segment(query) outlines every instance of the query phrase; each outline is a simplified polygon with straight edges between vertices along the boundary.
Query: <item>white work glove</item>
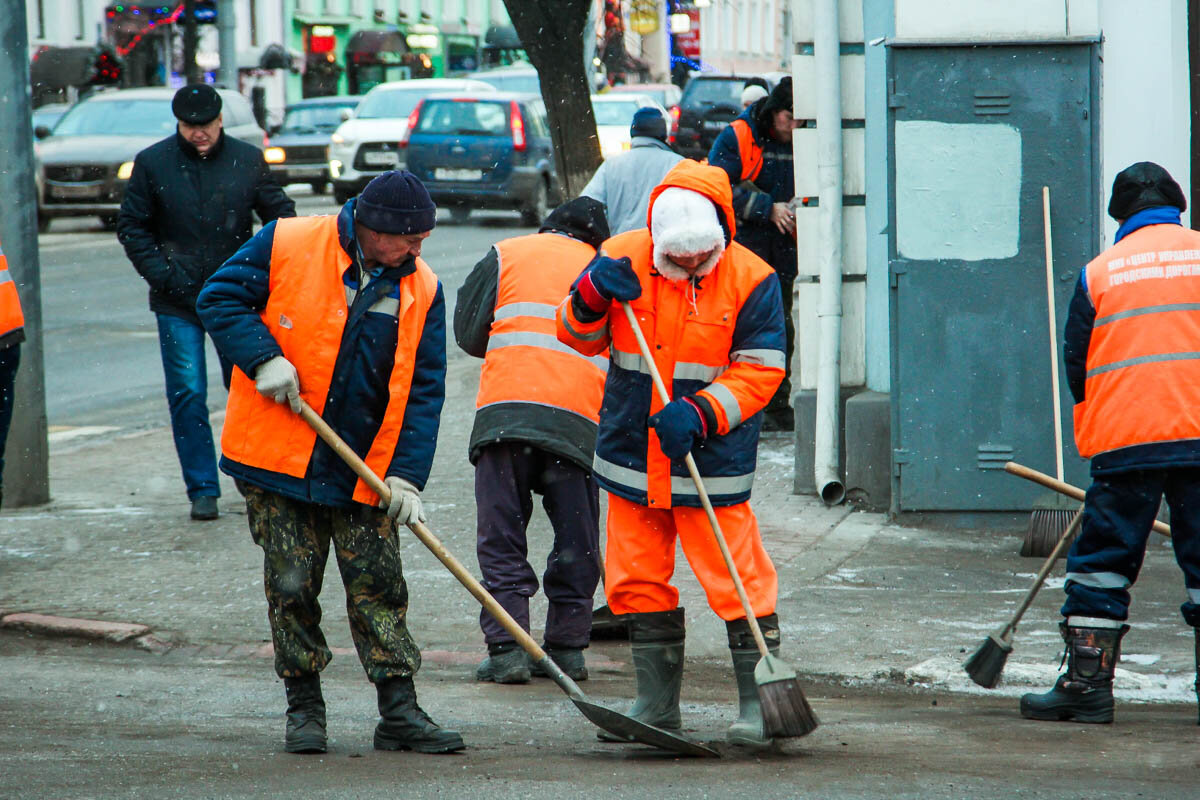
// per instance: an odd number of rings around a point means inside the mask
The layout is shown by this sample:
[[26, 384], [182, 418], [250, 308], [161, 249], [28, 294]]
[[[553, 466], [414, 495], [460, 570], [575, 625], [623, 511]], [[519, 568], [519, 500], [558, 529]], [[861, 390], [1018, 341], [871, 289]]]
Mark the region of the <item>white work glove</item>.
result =
[[276, 356], [259, 365], [255, 371], [255, 384], [257, 391], [279, 403], [288, 402], [294, 412], [299, 413], [301, 406], [298, 374], [294, 366], [284, 356]]
[[386, 507], [388, 516], [399, 524], [410, 525], [418, 521], [425, 522], [426, 518], [424, 514], [419, 492], [415, 485], [402, 478], [394, 476], [389, 476], [384, 480], [391, 493], [390, 503], [386, 503], [381, 499], [379, 505], [380, 509]]

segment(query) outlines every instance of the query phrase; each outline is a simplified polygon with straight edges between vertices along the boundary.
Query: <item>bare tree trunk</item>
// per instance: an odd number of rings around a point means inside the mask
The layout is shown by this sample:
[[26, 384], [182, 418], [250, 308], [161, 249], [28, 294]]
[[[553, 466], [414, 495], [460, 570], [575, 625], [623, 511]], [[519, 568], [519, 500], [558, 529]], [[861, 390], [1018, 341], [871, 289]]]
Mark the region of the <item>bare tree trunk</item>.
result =
[[542, 94], [546, 107], [559, 178], [567, 199], [577, 196], [602, 161], [590, 97], [591, 90], [584, 64], [585, 55], [584, 30], [592, 0], [505, 0], [505, 5], [521, 43], [539, 76]]

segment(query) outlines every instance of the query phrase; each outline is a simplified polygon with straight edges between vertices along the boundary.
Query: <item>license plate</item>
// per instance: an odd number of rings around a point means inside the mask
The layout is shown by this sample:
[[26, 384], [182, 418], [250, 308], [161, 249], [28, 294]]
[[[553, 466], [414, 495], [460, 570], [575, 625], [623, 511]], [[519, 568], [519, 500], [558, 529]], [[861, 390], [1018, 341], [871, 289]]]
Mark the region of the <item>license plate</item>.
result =
[[102, 193], [103, 189], [102, 185], [97, 184], [95, 185], [51, 185], [49, 189], [51, 196], [59, 198], [67, 198], [78, 199], [99, 197]]
[[287, 172], [288, 178], [320, 178], [325, 176], [326, 170], [321, 167], [308, 167], [304, 168], [289, 168]]
[[483, 176], [482, 170], [472, 169], [461, 169], [435, 168], [434, 173], [434, 177], [439, 180], [460, 181], [472, 181], [481, 180]]
[[367, 164], [379, 166], [391, 166], [398, 163], [398, 158], [396, 153], [388, 151], [377, 151], [375, 152], [368, 152], [364, 154], [364, 160]]
[[730, 123], [721, 121], [703, 121], [703, 128], [707, 130], [723, 130]]

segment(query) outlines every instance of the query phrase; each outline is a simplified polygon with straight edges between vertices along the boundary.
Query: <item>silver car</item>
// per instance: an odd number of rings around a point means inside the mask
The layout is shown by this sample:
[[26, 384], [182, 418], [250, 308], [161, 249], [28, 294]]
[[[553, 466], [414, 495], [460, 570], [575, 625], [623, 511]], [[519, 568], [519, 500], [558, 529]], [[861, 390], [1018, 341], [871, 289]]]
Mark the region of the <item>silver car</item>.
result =
[[[173, 133], [177, 122], [170, 109], [176, 89], [155, 87], [102, 92], [76, 104], [57, 122], [52, 131], [42, 128], [35, 130], [37, 163], [38, 231], [46, 231], [55, 217], [96, 215], [108, 228], [114, 228], [135, 157], [140, 151]], [[266, 133], [258, 126], [247, 98], [235, 92], [220, 88], [224, 133], [263, 148]]]

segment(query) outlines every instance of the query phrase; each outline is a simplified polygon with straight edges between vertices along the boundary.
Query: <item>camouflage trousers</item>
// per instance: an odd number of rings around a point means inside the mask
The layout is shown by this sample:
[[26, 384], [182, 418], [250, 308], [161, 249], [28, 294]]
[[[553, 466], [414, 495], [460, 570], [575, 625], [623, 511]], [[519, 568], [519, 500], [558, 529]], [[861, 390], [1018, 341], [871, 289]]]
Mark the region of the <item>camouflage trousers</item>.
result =
[[393, 523], [382, 510], [356, 504], [351, 508], [337, 508], [300, 502], [239, 481], [239, 488], [245, 496], [251, 537], [264, 550], [264, 580], [277, 674], [282, 678], [301, 677], [319, 673], [333, 657], [320, 627], [321, 609], [318, 599], [332, 541], [345, 590], [350, 628], [357, 653], [371, 683], [378, 683], [392, 677], [411, 677], [421, 665], [420, 651], [407, 630], [408, 591], [403, 575], [398, 539]]

